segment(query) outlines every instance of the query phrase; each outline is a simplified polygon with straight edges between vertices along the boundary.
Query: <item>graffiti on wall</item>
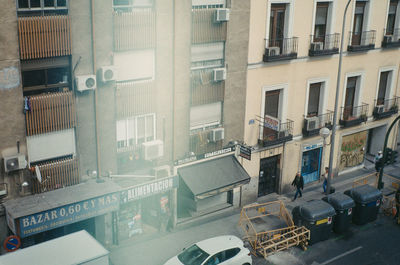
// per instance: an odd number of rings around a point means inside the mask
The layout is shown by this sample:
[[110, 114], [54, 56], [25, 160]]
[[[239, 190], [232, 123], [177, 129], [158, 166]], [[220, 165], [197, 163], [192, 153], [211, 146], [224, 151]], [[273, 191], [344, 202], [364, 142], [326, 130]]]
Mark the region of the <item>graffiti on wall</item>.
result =
[[358, 133], [342, 137], [341, 153], [339, 169], [342, 170], [349, 167], [353, 167], [362, 164], [364, 161], [365, 149], [367, 138], [367, 131], [363, 131]]
[[0, 70], [0, 91], [10, 90], [19, 86], [20, 84], [19, 72], [17, 68], [12, 66], [13, 67], [9, 67], [1, 69]]

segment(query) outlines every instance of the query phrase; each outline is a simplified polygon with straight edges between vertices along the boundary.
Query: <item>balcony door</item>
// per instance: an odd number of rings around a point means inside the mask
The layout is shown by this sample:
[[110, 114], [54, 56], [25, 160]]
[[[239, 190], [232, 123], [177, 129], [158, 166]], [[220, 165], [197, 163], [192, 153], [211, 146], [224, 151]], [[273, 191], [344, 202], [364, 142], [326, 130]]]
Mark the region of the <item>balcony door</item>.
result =
[[329, 3], [317, 3], [316, 16], [315, 20], [314, 35], [314, 42], [320, 42], [324, 43], [325, 39], [326, 32], [327, 26], [327, 21], [328, 13]]
[[[281, 90], [272, 90], [274, 91], [269, 91], [265, 93], [265, 104], [264, 113], [265, 117], [264, 118], [269, 116], [270, 117], [278, 119], [279, 111], [280, 91]], [[263, 139], [269, 140], [273, 140], [276, 139], [277, 135], [277, 131], [267, 127], [268, 126], [264, 126], [263, 131]]]
[[386, 35], [394, 35], [396, 17], [398, 2], [398, 0], [391, 0], [390, 3], [388, 15], [386, 31]]
[[343, 116], [344, 120], [348, 120], [353, 114], [354, 105], [356, 88], [357, 82], [357, 77], [350, 77], [349, 79], [348, 77], [347, 84], [345, 98], [345, 103]]
[[313, 83], [315, 84], [311, 84], [309, 88], [309, 92], [308, 105], [307, 116], [310, 117], [318, 116], [319, 114], [319, 106], [320, 98], [321, 84], [323, 83]]
[[282, 51], [282, 46], [283, 42], [285, 25], [285, 12], [286, 6], [283, 4], [272, 4], [271, 7], [270, 23], [269, 38], [269, 47], [280, 47]]
[[352, 41], [352, 45], [360, 45], [361, 43], [362, 32], [363, 30], [364, 16], [366, 3], [357, 1], [355, 10], [353, 28]]
[[384, 105], [385, 97], [387, 89], [388, 79], [390, 71], [384, 71], [386, 72], [381, 72], [379, 84], [378, 94], [377, 101], [377, 105]]

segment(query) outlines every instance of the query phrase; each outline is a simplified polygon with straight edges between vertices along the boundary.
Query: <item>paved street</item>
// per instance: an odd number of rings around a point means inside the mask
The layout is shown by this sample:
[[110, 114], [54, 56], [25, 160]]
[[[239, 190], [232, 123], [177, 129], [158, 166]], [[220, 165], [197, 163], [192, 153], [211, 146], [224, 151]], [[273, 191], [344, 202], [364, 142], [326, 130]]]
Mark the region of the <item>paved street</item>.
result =
[[[361, 264], [366, 265], [371, 264], [397, 264], [400, 257], [399, 247], [400, 243], [400, 226], [396, 225], [391, 218], [380, 214], [377, 221], [361, 226], [352, 225], [349, 234], [339, 236], [332, 233], [331, 239], [310, 246], [307, 251], [295, 248], [271, 256], [266, 260], [253, 256], [253, 264], [257, 265], [310, 264], [314, 265], [337, 264]], [[147, 265], [161, 265], [169, 258], [175, 255], [183, 248], [197, 241], [218, 235], [231, 234], [243, 236], [238, 226], [239, 210], [235, 210], [182, 226], [178, 227], [171, 233], [163, 233], [157, 238], [148, 239], [141, 242], [133, 242], [115, 247], [111, 250], [111, 259], [114, 265], [126, 265], [130, 264]], [[286, 206], [290, 210], [295, 206], [309, 200], [322, 198], [321, 185], [318, 183], [310, 187], [306, 187], [303, 197], [291, 203], [292, 193], [281, 196], [273, 194], [260, 198], [260, 202], [269, 201], [279, 199], [285, 202]], [[338, 193], [350, 188], [354, 179], [358, 176], [368, 174], [372, 170], [364, 168], [337, 178], [333, 183]], [[398, 164], [387, 168], [385, 172], [394, 175], [400, 172]]]

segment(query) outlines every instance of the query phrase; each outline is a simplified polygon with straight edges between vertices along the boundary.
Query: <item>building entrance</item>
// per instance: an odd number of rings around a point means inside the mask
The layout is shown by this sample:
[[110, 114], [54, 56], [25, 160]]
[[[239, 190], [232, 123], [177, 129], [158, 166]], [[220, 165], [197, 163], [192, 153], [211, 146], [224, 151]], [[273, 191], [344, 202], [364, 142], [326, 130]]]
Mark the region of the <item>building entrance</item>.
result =
[[258, 197], [260, 197], [278, 191], [280, 172], [279, 169], [280, 159], [280, 155], [276, 156], [275, 156], [262, 159], [260, 161], [259, 184], [258, 189]]

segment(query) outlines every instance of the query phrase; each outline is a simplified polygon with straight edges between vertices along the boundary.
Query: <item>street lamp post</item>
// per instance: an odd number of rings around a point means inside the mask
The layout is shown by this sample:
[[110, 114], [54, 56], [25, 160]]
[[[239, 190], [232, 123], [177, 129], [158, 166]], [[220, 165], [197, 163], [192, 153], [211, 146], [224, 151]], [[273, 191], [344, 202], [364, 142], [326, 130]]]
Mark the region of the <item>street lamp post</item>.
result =
[[335, 103], [333, 121], [331, 140], [331, 144], [329, 160], [329, 167], [327, 179], [327, 189], [328, 193], [329, 193], [331, 186], [331, 178], [333, 167], [333, 158], [335, 146], [336, 124], [337, 118], [338, 106], [340, 87], [341, 72], [342, 62], [343, 53], [344, 39], [344, 32], [345, 28], [346, 16], [349, 5], [352, 0], [348, 0], [347, 4], [344, 11], [342, 26], [342, 30], [340, 47], [339, 54], [339, 61], [337, 77], [337, 82], [335, 99]]

